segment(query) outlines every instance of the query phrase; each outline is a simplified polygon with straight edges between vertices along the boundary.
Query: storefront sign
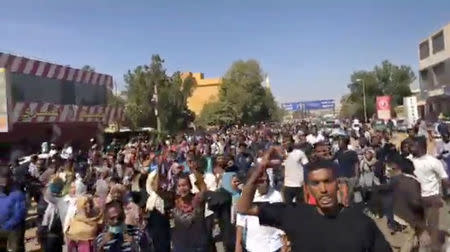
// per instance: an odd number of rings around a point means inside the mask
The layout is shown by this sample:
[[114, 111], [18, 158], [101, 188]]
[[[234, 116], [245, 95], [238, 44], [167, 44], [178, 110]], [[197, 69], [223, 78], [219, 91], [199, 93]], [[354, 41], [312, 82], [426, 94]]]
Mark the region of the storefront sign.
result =
[[377, 115], [378, 119], [387, 120], [391, 119], [391, 97], [389, 96], [377, 96], [376, 99]]

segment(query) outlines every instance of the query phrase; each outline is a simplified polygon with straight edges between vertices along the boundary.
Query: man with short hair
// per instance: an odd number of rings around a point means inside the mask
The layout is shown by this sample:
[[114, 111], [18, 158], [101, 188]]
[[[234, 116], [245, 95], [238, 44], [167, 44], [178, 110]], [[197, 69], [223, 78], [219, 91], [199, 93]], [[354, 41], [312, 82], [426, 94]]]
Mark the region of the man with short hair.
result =
[[308, 164], [306, 171], [306, 186], [308, 190], [317, 201], [317, 205], [274, 203], [257, 206], [252, 203], [260, 178], [267, 168], [279, 165], [280, 161], [273, 158], [278, 155], [277, 150], [271, 149], [260, 164], [257, 171], [248, 180], [244, 187], [242, 195], [238, 205], [238, 213], [258, 216], [260, 224], [276, 227], [284, 231], [291, 243], [293, 252], [303, 251], [344, 251], [349, 252], [372, 251], [383, 252], [392, 250], [375, 223], [360, 210], [354, 207], [344, 208], [338, 204], [337, 194], [338, 188], [335, 163], [327, 160], [321, 160]]
[[284, 163], [284, 186], [283, 191], [284, 201], [287, 203], [291, 203], [295, 199], [296, 202], [304, 202], [303, 195], [304, 170], [303, 166], [308, 163], [308, 159], [303, 151], [301, 151], [298, 145], [289, 145], [288, 148], [288, 154], [286, 159]]
[[[260, 225], [258, 217], [249, 215], [238, 214], [236, 224], [237, 227], [236, 232], [236, 244], [235, 252], [242, 252], [244, 247], [247, 252], [270, 252], [279, 251], [283, 244], [284, 232], [279, 229]], [[282, 198], [280, 192], [279, 192], [269, 185], [269, 178], [267, 173], [263, 173], [261, 180], [257, 187], [257, 191], [253, 201], [256, 204], [282, 202]], [[250, 175], [254, 170], [250, 170]]]
[[95, 251], [107, 252], [111, 251], [129, 251], [133, 252], [144, 251], [152, 251], [151, 247], [144, 234], [139, 228], [125, 225], [125, 214], [121, 202], [116, 201], [112, 201], [105, 206], [105, 230], [103, 233], [99, 234], [95, 241]]
[[247, 149], [247, 145], [243, 142], [241, 142], [238, 149], [238, 153], [235, 160], [235, 164], [238, 168], [239, 176], [243, 177], [247, 176], [247, 172], [250, 168], [252, 163], [253, 163], [253, 158], [250, 154]]
[[[395, 239], [400, 242], [399, 246], [401, 251], [412, 251], [418, 247], [415, 241], [426, 232], [426, 227], [423, 212], [423, 208], [421, 200], [421, 194], [420, 183], [414, 175], [414, 166], [411, 160], [400, 155], [396, 154], [389, 158], [388, 163], [391, 168], [391, 179], [389, 184], [387, 185], [392, 192], [393, 200], [393, 208], [394, 220], [403, 227], [399, 231], [401, 239]], [[419, 245], [424, 248], [424, 243]]]
[[306, 138], [307, 142], [313, 145], [321, 141], [323, 141], [325, 140], [322, 134], [319, 134], [316, 126], [313, 126], [310, 131], [310, 133]]
[[431, 228], [430, 232], [432, 243], [432, 251], [440, 251], [439, 237], [439, 233], [438, 229], [439, 225], [439, 210], [443, 205], [440, 193], [441, 189], [441, 183], [448, 187], [449, 183], [448, 174], [447, 174], [441, 161], [432, 156], [427, 153], [427, 140], [423, 135], [415, 138], [410, 150], [414, 156], [413, 163], [415, 168], [414, 172], [421, 185], [421, 194], [425, 212], [425, 219], [428, 227]]
[[0, 168], [0, 251], [6, 251], [6, 248], [3, 247], [6, 240], [9, 251], [17, 252], [24, 251], [25, 220], [27, 210], [26, 207], [26, 202], [25, 195], [15, 184], [9, 171], [5, 168]]

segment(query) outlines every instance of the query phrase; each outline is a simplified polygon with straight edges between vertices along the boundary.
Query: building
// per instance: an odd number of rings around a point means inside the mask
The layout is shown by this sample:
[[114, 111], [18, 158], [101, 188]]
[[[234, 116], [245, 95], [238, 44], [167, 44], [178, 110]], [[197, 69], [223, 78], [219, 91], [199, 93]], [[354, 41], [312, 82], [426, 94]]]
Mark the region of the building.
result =
[[204, 73], [196, 73], [186, 72], [181, 74], [182, 79], [189, 77], [193, 78], [195, 81], [195, 87], [191, 96], [187, 101], [189, 109], [193, 111], [197, 115], [199, 115], [205, 104], [212, 101], [216, 101], [218, 98], [219, 90], [222, 83], [222, 78], [204, 78]]
[[436, 121], [439, 115], [450, 116], [450, 23], [420, 42], [419, 47], [419, 80], [422, 97], [427, 101], [424, 109], [424, 118], [431, 121]]
[[42, 141], [51, 141], [59, 144], [70, 143], [75, 147], [88, 144], [89, 138], [102, 136], [104, 127], [110, 123], [119, 121], [123, 113], [123, 108], [107, 106], [107, 92], [111, 92], [113, 87], [113, 80], [111, 75], [103, 74], [92, 71], [86, 71], [66, 66], [0, 52], [0, 143], [3, 149], [5, 145], [10, 147], [16, 143], [33, 147], [39, 146]]

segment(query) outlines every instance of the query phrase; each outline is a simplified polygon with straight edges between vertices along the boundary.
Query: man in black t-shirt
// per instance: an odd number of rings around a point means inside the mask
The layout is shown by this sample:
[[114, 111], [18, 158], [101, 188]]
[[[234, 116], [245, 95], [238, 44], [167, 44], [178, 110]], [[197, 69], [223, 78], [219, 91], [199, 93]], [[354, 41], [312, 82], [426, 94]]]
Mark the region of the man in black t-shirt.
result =
[[298, 204], [275, 203], [256, 206], [252, 204], [258, 181], [267, 167], [272, 167], [275, 162], [270, 159], [270, 152], [259, 165], [257, 171], [250, 176], [243, 190], [237, 209], [241, 214], [254, 215], [258, 216], [261, 224], [275, 227], [284, 230], [291, 243], [293, 252], [300, 251], [304, 252], [313, 251], [340, 251], [351, 252], [370, 251], [377, 252], [392, 251], [390, 246], [374, 222], [357, 208], [344, 208], [338, 204], [337, 196], [338, 186], [336, 175], [336, 166], [334, 162], [321, 160], [311, 163], [307, 167], [306, 186], [317, 202], [317, 206]]

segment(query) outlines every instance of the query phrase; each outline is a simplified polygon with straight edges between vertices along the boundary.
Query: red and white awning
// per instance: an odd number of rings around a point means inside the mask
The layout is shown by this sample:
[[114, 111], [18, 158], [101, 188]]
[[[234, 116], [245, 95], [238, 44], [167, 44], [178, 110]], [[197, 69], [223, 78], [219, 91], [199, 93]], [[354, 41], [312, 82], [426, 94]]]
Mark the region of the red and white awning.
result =
[[15, 73], [19, 73], [37, 76], [47, 78], [68, 81], [72, 81], [85, 84], [98, 85], [104, 85], [111, 89], [113, 88], [113, 81], [112, 76], [89, 71], [85, 71], [67, 66], [59, 65], [41, 61], [13, 55], [0, 52], [0, 68], [5, 68], [9, 71]]

